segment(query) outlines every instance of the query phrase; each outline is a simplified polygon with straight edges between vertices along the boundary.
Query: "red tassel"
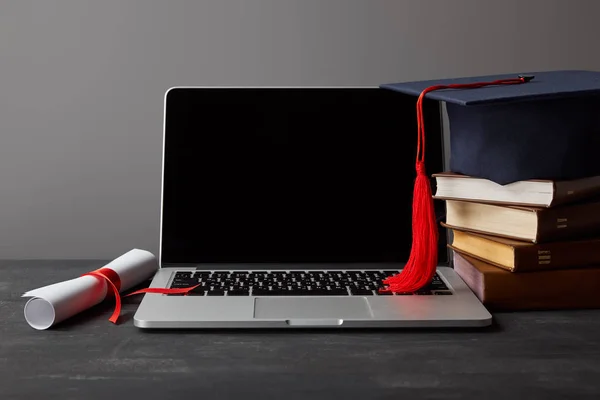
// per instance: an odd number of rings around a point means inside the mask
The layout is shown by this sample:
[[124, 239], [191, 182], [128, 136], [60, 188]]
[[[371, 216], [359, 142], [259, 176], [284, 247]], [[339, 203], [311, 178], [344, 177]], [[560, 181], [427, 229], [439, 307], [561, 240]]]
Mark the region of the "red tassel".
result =
[[442, 89], [457, 89], [476, 88], [493, 85], [509, 85], [529, 82], [534, 77], [519, 77], [512, 79], [506, 79], [489, 82], [479, 82], [467, 84], [457, 84], [432, 86], [423, 90], [417, 101], [418, 138], [417, 143], [416, 169], [417, 173], [414, 188], [412, 214], [412, 234], [413, 238], [409, 260], [403, 269], [401, 273], [388, 278], [382, 282], [388, 286], [380, 291], [397, 293], [412, 292], [417, 291], [430, 283], [436, 271], [438, 256], [438, 233], [434, 209], [431, 187], [425, 168], [425, 138], [424, 121], [422, 108], [423, 100], [426, 94], [432, 91]]
[[416, 165], [417, 175], [414, 188], [413, 201], [413, 220], [412, 229], [413, 239], [410, 256], [408, 262], [401, 273], [383, 281], [388, 286], [387, 291], [397, 292], [413, 292], [418, 290], [430, 283], [436, 271], [438, 255], [437, 251], [438, 235], [430, 183], [425, 171], [424, 162], [418, 161]]

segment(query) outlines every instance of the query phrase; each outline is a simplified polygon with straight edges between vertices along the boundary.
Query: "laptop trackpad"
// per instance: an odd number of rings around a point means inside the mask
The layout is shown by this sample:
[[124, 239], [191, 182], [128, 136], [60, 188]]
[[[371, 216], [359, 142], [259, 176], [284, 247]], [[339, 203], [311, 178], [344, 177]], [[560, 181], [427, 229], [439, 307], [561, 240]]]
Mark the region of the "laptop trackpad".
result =
[[262, 319], [324, 319], [369, 319], [373, 316], [367, 301], [365, 297], [333, 297], [327, 298], [321, 297], [307, 298], [280, 297], [276, 298], [255, 298], [254, 317]]

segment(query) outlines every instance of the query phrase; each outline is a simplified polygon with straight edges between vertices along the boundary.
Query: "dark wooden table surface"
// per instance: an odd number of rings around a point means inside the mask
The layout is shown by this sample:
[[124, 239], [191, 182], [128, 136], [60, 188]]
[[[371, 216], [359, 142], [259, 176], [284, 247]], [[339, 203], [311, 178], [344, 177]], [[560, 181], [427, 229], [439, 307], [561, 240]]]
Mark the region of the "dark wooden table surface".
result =
[[105, 264], [97, 261], [0, 261], [0, 399], [110, 399], [114, 398], [169, 399], [185, 395], [187, 399], [307, 399], [415, 399], [419, 398], [440, 399], [472, 398], [495, 399], [525, 398], [529, 399], [600, 398], [600, 310], [495, 314], [494, 326], [481, 330], [383, 330], [214, 331], [144, 332], [134, 327], [131, 319], [141, 298], [127, 298], [124, 306], [125, 322], [116, 327], [107, 320], [113, 308], [108, 304], [102, 304], [49, 330], [37, 331], [29, 327], [23, 317], [23, 291], [77, 276]]

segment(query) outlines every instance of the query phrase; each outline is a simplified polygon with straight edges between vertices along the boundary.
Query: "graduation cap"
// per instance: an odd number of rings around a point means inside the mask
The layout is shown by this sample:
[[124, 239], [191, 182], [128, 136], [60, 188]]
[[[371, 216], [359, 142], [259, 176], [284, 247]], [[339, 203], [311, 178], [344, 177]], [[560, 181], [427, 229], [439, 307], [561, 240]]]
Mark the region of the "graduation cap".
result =
[[425, 98], [445, 102], [450, 128], [450, 171], [458, 173], [488, 179], [502, 185], [518, 181], [533, 179], [567, 180], [600, 175], [600, 78], [600, 72], [571, 70], [487, 76], [399, 83], [381, 85], [382, 88], [417, 96], [418, 141], [416, 165], [417, 173], [413, 201], [413, 242], [409, 261], [401, 273], [384, 281], [392, 292], [416, 291], [431, 281], [437, 264], [437, 232], [430, 184], [425, 171], [424, 128], [422, 114], [422, 103]]

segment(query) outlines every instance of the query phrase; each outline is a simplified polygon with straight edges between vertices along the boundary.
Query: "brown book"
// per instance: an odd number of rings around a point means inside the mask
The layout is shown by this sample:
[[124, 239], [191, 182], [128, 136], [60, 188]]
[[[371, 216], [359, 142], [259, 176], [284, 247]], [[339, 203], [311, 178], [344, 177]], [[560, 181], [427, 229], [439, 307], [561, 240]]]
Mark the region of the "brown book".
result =
[[471, 231], [538, 243], [563, 240], [571, 240], [595, 236], [600, 236], [600, 202], [578, 203], [552, 208], [543, 208], [512, 206], [505, 206], [464, 201], [446, 200], [446, 226], [455, 229]]
[[591, 265], [600, 265], [600, 238], [581, 240], [554, 242], [538, 244], [499, 237], [457, 230], [452, 230], [452, 238], [448, 247], [479, 259], [486, 262], [513, 272], [525, 272], [558, 269], [583, 267]]
[[600, 195], [600, 176], [589, 177], [581, 179], [565, 181], [537, 180], [520, 181], [504, 185], [498, 184], [490, 180], [447, 172], [432, 175], [436, 181], [436, 192], [433, 198], [445, 200], [464, 200], [498, 204], [532, 206], [546, 208], [570, 203], [583, 201]]
[[464, 254], [454, 251], [454, 269], [485, 306], [491, 311], [534, 310], [571, 309], [600, 308], [600, 267], [543, 271], [528, 273], [512, 273]]

